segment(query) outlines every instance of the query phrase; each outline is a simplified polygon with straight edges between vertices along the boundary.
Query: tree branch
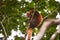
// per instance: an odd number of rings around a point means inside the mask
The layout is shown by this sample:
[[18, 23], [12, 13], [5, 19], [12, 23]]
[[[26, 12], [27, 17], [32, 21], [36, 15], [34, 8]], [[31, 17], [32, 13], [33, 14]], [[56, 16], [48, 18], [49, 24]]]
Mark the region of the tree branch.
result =
[[58, 34], [57, 31], [51, 36], [50, 40], [54, 40]]
[[55, 10], [50, 13], [47, 13], [49, 14], [42, 19], [44, 20], [55, 12], [56, 12], [56, 10], [60, 7], [56, 8]]
[[5, 20], [5, 16], [3, 14], [3, 18], [1, 22], [0, 22], [2, 27], [5, 34], [6, 39], [5, 37], [6, 40], [7, 40], [7, 33], [3, 24], [4, 20]]
[[54, 19], [49, 19], [45, 21], [40, 29], [40, 31], [39, 32], [34, 40], [41, 40], [44, 34], [49, 27], [50, 25], [54, 24], [58, 25], [56, 24], [60, 24], [60, 20]]
[[57, 26], [57, 31], [51, 36], [50, 40], [54, 40], [56, 37], [60, 32], [60, 24], [58, 25]]
[[3, 28], [5, 35], [6, 38], [7, 36], [7, 34], [4, 26], [2, 22], [1, 23], [1, 24]]
[[56, 12], [56, 10], [60, 7], [57, 8], [53, 11], [44, 17], [37, 27], [39, 28], [37, 29], [40, 29], [40, 25], [41, 26], [43, 21], [45, 20], [51, 15], [55, 12]]

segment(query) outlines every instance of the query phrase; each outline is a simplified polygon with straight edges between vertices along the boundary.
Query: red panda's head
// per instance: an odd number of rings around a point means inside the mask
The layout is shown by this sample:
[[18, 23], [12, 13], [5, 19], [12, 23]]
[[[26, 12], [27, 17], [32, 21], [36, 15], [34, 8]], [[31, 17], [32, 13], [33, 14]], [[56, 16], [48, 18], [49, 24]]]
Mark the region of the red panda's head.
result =
[[26, 17], [30, 18], [32, 16], [33, 10], [31, 10], [27, 12]]

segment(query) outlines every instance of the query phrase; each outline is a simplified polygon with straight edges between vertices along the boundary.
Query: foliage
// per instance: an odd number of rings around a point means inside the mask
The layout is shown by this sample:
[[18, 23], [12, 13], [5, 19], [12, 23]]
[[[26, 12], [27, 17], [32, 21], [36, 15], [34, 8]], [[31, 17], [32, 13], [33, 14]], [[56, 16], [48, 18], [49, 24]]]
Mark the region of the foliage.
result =
[[[24, 13], [25, 15], [27, 11], [33, 8], [34, 8], [39, 11], [40, 11], [43, 16], [44, 17], [49, 14], [51, 13], [53, 14], [48, 17], [49, 18], [55, 18], [57, 13], [60, 12], [60, 3], [55, 1], [56, 0], [48, 0], [50, 1], [46, 0], [32, 0], [32, 2], [27, 2], [24, 0], [19, 1], [17, 0], [0, 0], [0, 21], [2, 21], [3, 20], [3, 16], [2, 18], [3, 14], [5, 16], [5, 20], [3, 22], [3, 23], [8, 35], [10, 35], [11, 31], [11, 29], [15, 29], [16, 30], [17, 29], [17, 25], [20, 25], [20, 30], [24, 33], [26, 33], [26, 31], [28, 27], [28, 20], [25, 16], [24, 18]], [[47, 36], [46, 38], [43, 38], [43, 40], [49, 40], [50, 36], [54, 33], [53, 32], [55, 32], [56, 28], [56, 26], [51, 26], [51, 28], [46, 32]], [[59, 38], [60, 35], [57, 36], [59, 37], [56, 37], [56, 40], [58, 40], [60, 37]], [[26, 24], [27, 25], [24, 25], [24, 21]], [[19, 20], [19, 21], [18, 22], [18, 20]], [[1, 28], [1, 27], [0, 26], [0, 28]], [[53, 30], [54, 31], [52, 31], [52, 30]], [[34, 32], [35, 32], [35, 31], [34, 30]], [[19, 40], [19, 39], [18, 38], [18, 40]]]

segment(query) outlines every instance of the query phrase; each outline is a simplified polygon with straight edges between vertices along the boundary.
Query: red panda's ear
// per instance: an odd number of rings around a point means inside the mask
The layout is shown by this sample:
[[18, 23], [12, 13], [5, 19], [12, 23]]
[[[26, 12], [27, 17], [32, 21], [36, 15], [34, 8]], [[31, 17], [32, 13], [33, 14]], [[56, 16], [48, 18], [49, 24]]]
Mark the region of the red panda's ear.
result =
[[25, 17], [30, 18], [31, 14], [32, 16], [33, 10], [30, 10], [26, 13]]
[[26, 17], [28, 17], [34, 12], [31, 10], [26, 13]]
[[25, 17], [29, 17], [30, 15], [30, 13], [28, 11], [25, 16]]

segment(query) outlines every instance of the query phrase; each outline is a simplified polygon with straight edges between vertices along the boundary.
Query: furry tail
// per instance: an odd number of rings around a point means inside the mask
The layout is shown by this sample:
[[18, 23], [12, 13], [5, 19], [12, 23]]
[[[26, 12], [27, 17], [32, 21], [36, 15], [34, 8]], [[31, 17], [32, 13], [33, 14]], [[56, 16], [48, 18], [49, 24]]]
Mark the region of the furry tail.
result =
[[34, 29], [30, 28], [27, 30], [27, 34], [25, 40], [31, 40], [31, 38], [33, 30]]

